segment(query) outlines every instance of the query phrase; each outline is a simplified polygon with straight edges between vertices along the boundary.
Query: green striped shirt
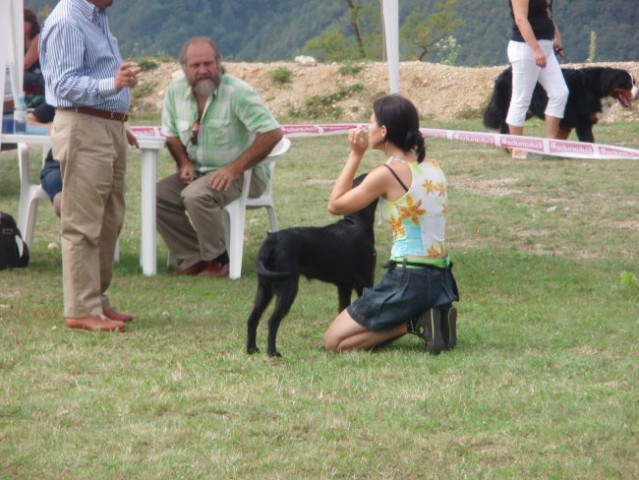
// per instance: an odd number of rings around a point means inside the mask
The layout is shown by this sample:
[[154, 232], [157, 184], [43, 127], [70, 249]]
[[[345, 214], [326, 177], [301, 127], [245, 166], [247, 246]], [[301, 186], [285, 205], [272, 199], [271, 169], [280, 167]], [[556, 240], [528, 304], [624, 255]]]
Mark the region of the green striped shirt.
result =
[[[197, 175], [201, 176], [231, 163], [249, 147], [258, 133], [264, 133], [281, 127], [253, 88], [239, 78], [224, 73], [220, 86], [207, 101], [200, 124], [200, 129], [196, 146], [191, 142], [192, 128], [198, 117], [197, 102], [185, 77], [180, 78], [172, 82], [166, 92], [162, 117], [162, 132], [169, 137], [179, 137], [196, 169]], [[254, 168], [254, 173], [267, 184], [271, 173], [267, 166], [259, 164]]]

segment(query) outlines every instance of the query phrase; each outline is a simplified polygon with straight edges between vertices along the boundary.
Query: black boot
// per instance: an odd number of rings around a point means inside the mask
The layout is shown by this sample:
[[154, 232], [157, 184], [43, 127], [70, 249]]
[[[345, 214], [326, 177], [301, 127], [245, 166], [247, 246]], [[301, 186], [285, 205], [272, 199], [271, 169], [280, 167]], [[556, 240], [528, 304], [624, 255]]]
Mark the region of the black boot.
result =
[[441, 327], [443, 340], [446, 346], [447, 350], [453, 349], [456, 345], [457, 338], [456, 335], [456, 325], [457, 313], [456, 308], [451, 306], [450, 308], [446, 309], [441, 309]]
[[440, 309], [428, 309], [419, 316], [408, 323], [408, 327], [409, 333], [413, 333], [423, 339], [426, 344], [426, 350], [433, 354], [438, 354], [446, 348], [446, 344], [442, 335], [442, 330], [441, 326], [442, 320]]

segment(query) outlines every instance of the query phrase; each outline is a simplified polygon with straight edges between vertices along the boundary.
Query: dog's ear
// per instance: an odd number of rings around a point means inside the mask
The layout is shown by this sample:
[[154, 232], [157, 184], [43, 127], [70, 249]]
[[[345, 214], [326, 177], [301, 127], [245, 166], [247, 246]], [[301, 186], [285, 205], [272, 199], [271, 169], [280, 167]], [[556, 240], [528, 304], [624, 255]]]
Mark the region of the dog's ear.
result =
[[615, 87], [618, 80], [618, 72], [612, 69], [608, 68], [602, 68], [599, 79], [599, 87], [601, 91], [600, 94], [603, 95], [608, 95], [613, 89]]

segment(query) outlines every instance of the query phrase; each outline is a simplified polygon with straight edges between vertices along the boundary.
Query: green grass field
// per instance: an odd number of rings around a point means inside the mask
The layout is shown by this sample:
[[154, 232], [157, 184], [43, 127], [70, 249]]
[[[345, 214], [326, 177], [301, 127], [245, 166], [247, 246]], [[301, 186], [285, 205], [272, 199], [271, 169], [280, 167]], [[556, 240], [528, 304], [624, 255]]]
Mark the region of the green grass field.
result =
[[[428, 155], [439, 160], [449, 181], [448, 241], [460, 290], [457, 349], [434, 357], [425, 353], [418, 337], [407, 336], [377, 353], [327, 354], [321, 350], [322, 334], [336, 314], [337, 294], [334, 286], [303, 280], [297, 300], [277, 335], [281, 359], [245, 355], [246, 323], [256, 286], [254, 259], [269, 224], [264, 210], [248, 212], [243, 275], [239, 281], [170, 277], [166, 265], [166, 248], [158, 238], [158, 276], [142, 277], [139, 266], [139, 155], [133, 152], [129, 162], [127, 215], [121, 241], [121, 259], [109, 294], [114, 304], [137, 315], [125, 334], [80, 334], [63, 327], [60, 253], [46, 249], [57, 237], [58, 223], [49, 206], [41, 202], [30, 266], [26, 269], [0, 272], [0, 479], [639, 479], [639, 281], [639, 163], [632, 161], [586, 161], [553, 159], [514, 161], [495, 148], [441, 140], [428, 140]], [[349, 150], [344, 137], [295, 139], [289, 152], [275, 170], [275, 205], [281, 227], [324, 224], [334, 221], [325, 208], [330, 190]], [[0, 155], [0, 209], [17, 215], [19, 188], [14, 152]], [[639, 148], [637, 124], [615, 123], [594, 128], [599, 142]], [[390, 234], [383, 225], [377, 225], [378, 279], [390, 248]], [[481, 131], [478, 121], [461, 121], [433, 127]], [[384, 161], [379, 151], [368, 155], [360, 171], [367, 171]], [[172, 161], [163, 153], [160, 174], [172, 172]], [[258, 329], [258, 345], [265, 351], [266, 321]], [[542, 134], [541, 124], [532, 122], [525, 134]]]

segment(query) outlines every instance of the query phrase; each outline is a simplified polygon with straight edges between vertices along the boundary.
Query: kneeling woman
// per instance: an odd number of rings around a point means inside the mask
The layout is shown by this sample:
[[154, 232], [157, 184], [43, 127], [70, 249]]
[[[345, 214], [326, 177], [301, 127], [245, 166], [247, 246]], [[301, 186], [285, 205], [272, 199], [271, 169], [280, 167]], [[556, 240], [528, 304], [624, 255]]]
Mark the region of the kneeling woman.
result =
[[[350, 131], [348, 137], [351, 147], [351, 152], [330, 196], [328, 207], [331, 214], [344, 215], [361, 209], [380, 196], [383, 217], [390, 225], [394, 240], [388, 269], [380, 283], [369, 289], [350, 306], [339, 314], [324, 335], [324, 348], [335, 353], [353, 350], [370, 349], [381, 344], [386, 344], [408, 333], [413, 333], [425, 339], [428, 352], [435, 353], [456, 346], [456, 313], [451, 303], [459, 299], [445, 243], [445, 224], [447, 197], [445, 176], [435, 160], [425, 160], [425, 142], [419, 130], [419, 116], [416, 108], [410, 101], [398, 95], [390, 95], [378, 99], [374, 102], [368, 138], [362, 128]], [[372, 170], [359, 186], [352, 188], [352, 181], [370, 141], [372, 148], [383, 151], [387, 159], [384, 164]]]

